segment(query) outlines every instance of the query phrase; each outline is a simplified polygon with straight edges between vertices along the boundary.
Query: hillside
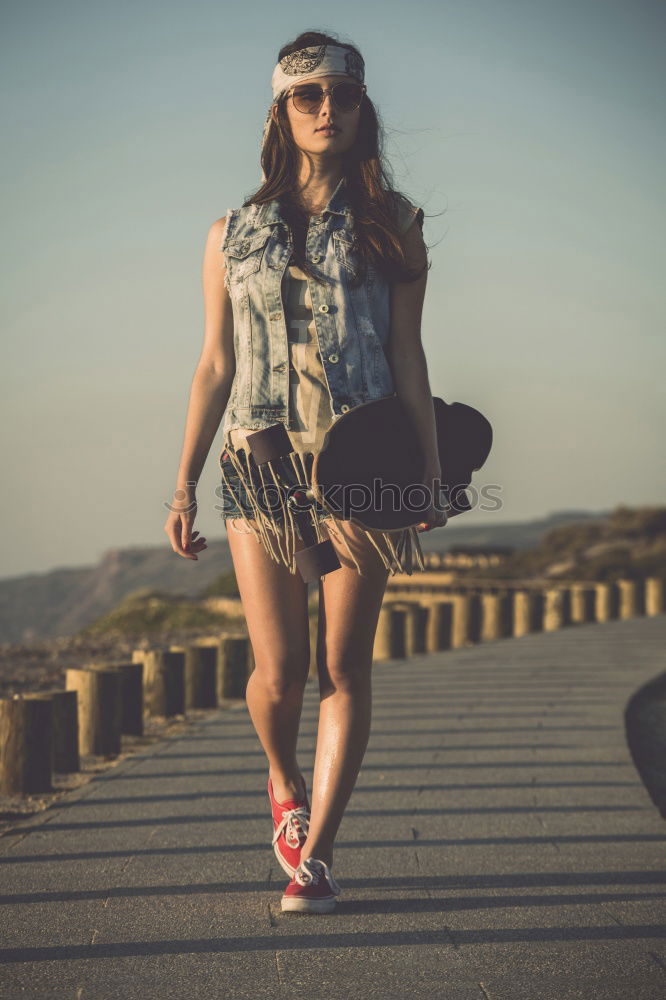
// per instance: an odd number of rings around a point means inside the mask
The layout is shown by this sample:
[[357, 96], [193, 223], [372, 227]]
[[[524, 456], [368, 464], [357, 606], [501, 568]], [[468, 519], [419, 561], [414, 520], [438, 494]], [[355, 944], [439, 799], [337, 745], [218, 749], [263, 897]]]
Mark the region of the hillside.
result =
[[632, 508], [620, 505], [605, 518], [570, 524], [561, 524], [548, 531], [536, 546], [516, 551], [499, 567], [473, 574], [480, 577], [507, 578], [521, 578], [540, 577], [609, 581], [619, 578], [639, 578], [652, 575], [666, 578], [666, 507]]
[[[198, 561], [186, 560], [177, 556], [167, 545], [108, 550], [96, 566], [57, 568], [46, 573], [0, 579], [0, 643], [23, 643], [72, 634], [111, 610], [124, 598], [141, 588], [156, 589], [166, 593], [196, 597], [232, 566], [228, 544], [225, 537], [208, 541], [208, 547]], [[424, 552], [445, 551], [456, 545], [502, 545], [520, 549], [535, 547], [547, 533], [561, 526], [603, 519], [605, 515], [579, 511], [565, 511], [532, 521], [479, 526], [464, 522], [465, 515], [451, 521], [445, 528], [420, 535]]]

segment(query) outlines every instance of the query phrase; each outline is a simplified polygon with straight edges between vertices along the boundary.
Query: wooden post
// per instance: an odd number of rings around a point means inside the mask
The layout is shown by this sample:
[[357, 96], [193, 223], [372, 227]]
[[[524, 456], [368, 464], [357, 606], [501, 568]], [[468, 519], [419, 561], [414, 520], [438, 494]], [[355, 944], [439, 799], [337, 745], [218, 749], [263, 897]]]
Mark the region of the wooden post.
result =
[[618, 590], [614, 582], [599, 582], [594, 585], [596, 594], [595, 609], [595, 620], [600, 623], [618, 618], [619, 602], [619, 597]]
[[81, 755], [117, 756], [121, 749], [121, 714], [122, 710], [120, 673], [113, 670], [68, 668], [66, 672], [66, 688], [77, 692], [78, 708], [79, 748]]
[[142, 659], [134, 662], [126, 661], [97, 661], [87, 664], [89, 669], [114, 670], [120, 674], [121, 697], [121, 733], [129, 735], [142, 736], [144, 731], [143, 717], [144, 713], [143, 677], [144, 667]]
[[77, 691], [54, 690], [50, 691], [25, 694], [23, 697], [35, 699], [48, 699], [52, 705], [52, 728], [53, 762], [52, 770], [57, 773], [72, 773], [80, 770], [80, 757], [79, 753]]
[[250, 642], [248, 636], [223, 635], [219, 641], [217, 667], [217, 692], [218, 704], [227, 699], [244, 698], [251, 665], [250, 654]]
[[426, 652], [426, 637], [427, 609], [416, 602], [407, 602], [405, 606], [405, 653], [408, 658], [416, 654], [420, 654]]
[[26, 697], [18, 695], [0, 699], [0, 795], [25, 795], [52, 791], [53, 749], [53, 703], [48, 697]]
[[480, 640], [481, 622], [481, 608], [479, 595], [472, 592], [461, 592], [452, 594], [453, 612], [452, 648], [461, 648], [475, 643]]
[[184, 674], [184, 652], [176, 650], [152, 649], [150, 650], [135, 650], [133, 654], [134, 662], [143, 661], [144, 711], [148, 716], [167, 717], [185, 714]]
[[[309, 678], [316, 678], [318, 673], [317, 664], [317, 647], [318, 625], [318, 615], [312, 615], [308, 613], [308, 626], [309, 632], [310, 654], [308, 673]], [[252, 653], [251, 644], [250, 646], [250, 654]]]
[[645, 614], [649, 616], [654, 616], [664, 613], [664, 580], [660, 577], [648, 577], [645, 581]]
[[426, 650], [431, 653], [450, 649], [453, 617], [453, 608], [450, 600], [445, 601], [437, 600], [429, 604], [426, 637]]
[[640, 581], [629, 579], [618, 579], [616, 583], [618, 590], [619, 603], [618, 616], [621, 619], [628, 619], [644, 614], [644, 597], [643, 588]]
[[571, 617], [572, 623], [582, 624], [594, 621], [595, 617], [596, 597], [596, 590], [594, 586], [588, 583], [575, 583], [570, 586], [571, 602]]
[[547, 632], [554, 631], [571, 623], [571, 599], [570, 592], [565, 588], [558, 586], [545, 589], [544, 595], [545, 599], [543, 619], [543, 630]]
[[513, 600], [513, 637], [519, 637], [534, 632], [541, 631], [543, 626], [544, 606], [544, 596], [540, 591], [524, 589], [514, 591]]
[[379, 661], [395, 659], [401, 659], [405, 657], [405, 609], [395, 602], [385, 601], [381, 607], [374, 641], [373, 660]]
[[185, 674], [185, 710], [215, 708], [217, 704], [216, 678], [217, 674], [218, 643], [214, 646], [208, 645], [198, 645], [188, 646], [185, 650], [184, 668]]
[[78, 730], [78, 697], [76, 691], [62, 691], [53, 692], [53, 727], [54, 771], [58, 773], [71, 773], [80, 771], [79, 735]]
[[482, 620], [480, 637], [482, 641], [489, 641], [510, 636], [512, 624], [512, 600], [511, 595], [506, 592], [487, 592], [481, 593], [481, 614]]

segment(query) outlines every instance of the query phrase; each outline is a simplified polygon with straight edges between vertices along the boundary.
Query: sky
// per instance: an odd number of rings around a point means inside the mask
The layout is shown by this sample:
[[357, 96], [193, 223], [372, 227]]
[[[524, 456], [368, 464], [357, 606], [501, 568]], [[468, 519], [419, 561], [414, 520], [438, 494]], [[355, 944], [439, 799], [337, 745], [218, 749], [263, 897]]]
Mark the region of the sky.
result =
[[[209, 226], [258, 188], [260, 138], [279, 48], [306, 30], [332, 31], [364, 53], [367, 87], [386, 129], [386, 153], [397, 187], [423, 209], [431, 263], [421, 331], [433, 395], [481, 409], [494, 427], [493, 450], [473, 482], [494, 485], [502, 505], [463, 514], [466, 525], [516, 522], [570, 509], [600, 511], [619, 505], [661, 504], [666, 500], [663, 447], [665, 184], [663, 3], [634, 0], [474, 0], [314, 4], [146, 0], [108, 2], [4, 3], [0, 49], [3, 155], [0, 167], [2, 210], [2, 456], [5, 498], [1, 577], [96, 563], [109, 548], [169, 544], [163, 530], [178, 468], [190, 385], [203, 341], [202, 259]], [[197, 529], [210, 540], [225, 536], [215, 506], [221, 436], [218, 431], [198, 487]]]

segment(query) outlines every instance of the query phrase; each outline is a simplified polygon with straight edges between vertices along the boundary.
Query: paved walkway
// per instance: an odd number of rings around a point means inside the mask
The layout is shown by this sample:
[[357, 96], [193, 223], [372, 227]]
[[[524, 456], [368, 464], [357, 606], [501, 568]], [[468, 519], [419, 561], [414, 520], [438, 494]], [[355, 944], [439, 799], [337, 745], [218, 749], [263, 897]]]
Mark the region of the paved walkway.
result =
[[[567, 629], [376, 666], [373, 731], [361, 774], [341, 827], [333, 869], [343, 891], [335, 915], [282, 914], [279, 899], [287, 879], [271, 853], [265, 759], [244, 707], [214, 714], [182, 735], [124, 763], [0, 841], [1, 903], [0, 994], [5, 998], [164, 1000], [170, 998], [420, 997], [474, 1000], [655, 1000], [666, 993], [666, 828], [638, 778], [624, 741], [623, 708], [635, 688], [662, 671], [666, 616]], [[311, 683], [304, 710], [300, 761], [310, 783], [317, 696]]]

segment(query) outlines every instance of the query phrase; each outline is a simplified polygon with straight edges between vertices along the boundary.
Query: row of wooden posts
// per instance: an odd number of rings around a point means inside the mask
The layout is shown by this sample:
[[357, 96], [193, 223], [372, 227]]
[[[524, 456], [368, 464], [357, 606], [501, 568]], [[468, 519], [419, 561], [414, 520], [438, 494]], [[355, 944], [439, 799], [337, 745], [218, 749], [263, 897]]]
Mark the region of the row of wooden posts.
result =
[[0, 795], [23, 795], [53, 791], [53, 775], [80, 771], [83, 756], [116, 757], [121, 753], [121, 735], [143, 736], [145, 717], [171, 718], [184, 715], [188, 710], [215, 708], [226, 700], [244, 697], [246, 681], [253, 667], [253, 655], [247, 635], [224, 633], [214, 639], [197, 641], [189, 646], [172, 646], [167, 649], [134, 650], [131, 660], [89, 662], [85, 667], [66, 669], [65, 690], [20, 694], [0, 699]]
[[425, 587], [404, 590], [410, 599], [392, 598], [389, 590], [382, 606], [375, 639], [373, 656], [375, 660], [403, 658], [419, 653], [460, 648], [483, 641], [522, 636], [532, 632], [551, 631], [570, 625], [656, 615], [664, 613], [664, 583], [661, 577], [649, 577], [641, 579], [622, 579], [610, 582], [577, 582], [537, 587], [511, 587], [510, 581], [467, 588], [457, 586], [433, 588], [429, 593]]
[[[248, 635], [235, 632], [195, 641], [192, 645], [134, 651], [131, 661], [92, 662], [66, 671], [66, 690], [22, 694], [0, 699], [0, 795], [36, 794], [52, 791], [53, 775], [80, 771], [82, 756], [116, 757], [121, 751], [121, 735], [142, 736], [146, 717], [170, 718], [186, 714], [188, 710], [215, 708], [229, 699], [244, 698], [247, 679], [255, 666]], [[534, 631], [550, 631], [573, 624], [664, 613], [663, 580], [653, 577], [642, 580], [621, 580], [610, 583], [581, 583], [533, 588], [454, 589], [420, 593], [410, 600], [385, 599], [381, 609], [372, 655], [375, 661], [408, 658], [417, 653], [441, 651], [504, 637], [518, 637]]]

